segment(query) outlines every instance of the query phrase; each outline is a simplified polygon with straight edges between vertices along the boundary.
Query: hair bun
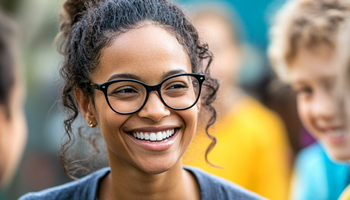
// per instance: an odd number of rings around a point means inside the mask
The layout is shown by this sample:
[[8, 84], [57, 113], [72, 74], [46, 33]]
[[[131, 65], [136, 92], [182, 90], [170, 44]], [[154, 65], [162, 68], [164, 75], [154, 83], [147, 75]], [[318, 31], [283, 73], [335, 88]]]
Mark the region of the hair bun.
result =
[[87, 7], [92, 5], [102, 0], [66, 0], [63, 5], [61, 10], [58, 15], [58, 17], [61, 22], [60, 29], [62, 34], [66, 37], [68, 34], [73, 25], [78, 22], [81, 18], [84, 12], [88, 9]]
[[63, 9], [65, 12], [69, 20], [71, 21], [71, 25], [72, 25], [77, 22], [80, 18], [81, 14], [85, 11], [86, 11], [86, 8], [85, 3], [89, 0], [67, 0], [63, 5]]

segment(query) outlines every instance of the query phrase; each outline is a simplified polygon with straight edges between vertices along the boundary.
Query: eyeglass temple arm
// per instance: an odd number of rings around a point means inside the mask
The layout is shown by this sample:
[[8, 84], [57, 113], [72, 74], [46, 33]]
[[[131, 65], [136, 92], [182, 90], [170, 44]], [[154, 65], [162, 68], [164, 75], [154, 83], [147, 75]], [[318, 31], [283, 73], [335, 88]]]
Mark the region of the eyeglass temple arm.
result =
[[100, 90], [100, 85], [95, 83], [90, 83], [90, 87], [93, 89], [97, 89]]

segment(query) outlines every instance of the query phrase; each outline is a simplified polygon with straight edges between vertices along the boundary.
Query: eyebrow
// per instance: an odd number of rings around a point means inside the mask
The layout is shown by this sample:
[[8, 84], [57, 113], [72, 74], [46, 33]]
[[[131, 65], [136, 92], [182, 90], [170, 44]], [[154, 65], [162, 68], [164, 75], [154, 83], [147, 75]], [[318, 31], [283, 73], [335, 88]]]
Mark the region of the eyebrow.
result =
[[172, 70], [168, 72], [163, 75], [163, 79], [164, 79], [172, 75], [183, 73], [187, 73], [185, 70], [181, 69], [175, 69], [177, 70]]
[[[107, 80], [109, 81], [117, 79], [122, 79], [120, 78], [126, 79], [130, 79], [141, 80], [141, 78], [136, 75], [127, 73], [122, 73], [120, 74], [115, 74], [111, 75], [109, 79]], [[181, 73], [188, 73], [185, 70], [181, 69], [175, 69], [177, 70], [172, 70], [164, 74], [162, 78], [164, 79], [172, 75], [178, 74]]]
[[114, 74], [111, 76], [110, 77], [108, 80], [109, 81], [116, 79], [122, 79], [120, 78], [131, 79], [139, 80], [141, 79], [137, 76], [133, 74], [125, 73], [121, 73], [123, 74]]

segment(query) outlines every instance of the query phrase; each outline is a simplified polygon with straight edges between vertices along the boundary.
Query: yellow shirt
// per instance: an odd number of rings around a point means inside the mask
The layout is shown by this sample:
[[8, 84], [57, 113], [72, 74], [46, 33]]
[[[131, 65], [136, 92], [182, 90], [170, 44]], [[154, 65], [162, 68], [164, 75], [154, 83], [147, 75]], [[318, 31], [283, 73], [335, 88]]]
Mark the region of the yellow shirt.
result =
[[279, 117], [270, 111], [258, 102], [250, 97], [246, 97], [236, 104], [227, 115], [220, 118], [209, 132], [217, 137], [218, 142], [213, 150], [209, 153], [208, 158], [210, 162], [225, 169], [222, 169], [213, 167], [206, 163], [204, 157], [205, 151], [209, 144], [210, 140], [203, 131], [197, 132], [190, 146], [183, 157], [183, 164], [198, 167], [208, 172], [227, 179], [267, 198], [273, 200], [283, 200], [287, 199], [288, 193], [290, 170], [290, 151], [286, 136], [285, 129]]
[[339, 200], [350, 200], [350, 185], [348, 185], [342, 193], [340, 197], [339, 196]]

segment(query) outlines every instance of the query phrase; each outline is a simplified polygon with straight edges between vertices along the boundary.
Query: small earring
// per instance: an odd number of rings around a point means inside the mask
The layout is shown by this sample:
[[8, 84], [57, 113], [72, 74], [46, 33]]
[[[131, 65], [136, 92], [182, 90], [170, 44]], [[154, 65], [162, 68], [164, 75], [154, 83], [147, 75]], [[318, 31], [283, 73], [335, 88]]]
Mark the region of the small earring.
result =
[[90, 120], [88, 124], [89, 127], [93, 128], [94, 126], [93, 122]]

